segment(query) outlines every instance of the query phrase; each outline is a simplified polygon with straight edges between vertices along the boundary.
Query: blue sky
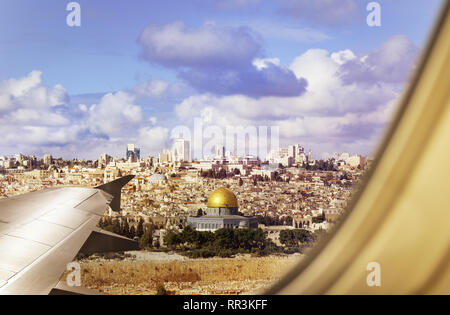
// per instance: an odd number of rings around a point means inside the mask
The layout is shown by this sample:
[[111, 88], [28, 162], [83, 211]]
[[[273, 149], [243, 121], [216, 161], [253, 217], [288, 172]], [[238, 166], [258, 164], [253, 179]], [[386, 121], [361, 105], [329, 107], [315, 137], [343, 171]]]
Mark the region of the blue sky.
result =
[[[144, 153], [153, 154], [169, 143], [168, 137], [172, 126], [189, 121], [184, 109], [189, 108], [191, 116], [228, 109], [235, 115], [212, 122], [219, 125], [237, 124], [280, 125], [282, 144], [293, 142], [303, 143], [318, 152], [348, 151], [369, 154], [373, 149], [381, 131], [389, 119], [377, 117], [382, 113], [386, 115], [401, 90], [430, 31], [442, 1], [381, 0], [382, 27], [371, 28], [366, 25], [366, 5], [371, 1], [357, 0], [319, 0], [315, 2], [298, 0], [143, 1], [80, 0], [82, 26], [70, 28], [66, 24], [66, 6], [69, 1], [53, 0], [2, 0], [0, 6], [0, 98], [15, 100], [9, 105], [0, 106], [0, 119], [15, 121], [16, 129], [24, 135], [32, 134], [32, 142], [22, 141], [23, 137], [9, 136], [10, 141], [0, 147], [0, 154], [13, 154], [20, 150], [27, 154], [42, 154], [47, 150], [66, 157], [78, 154], [86, 158], [95, 158], [104, 151], [122, 155], [122, 145], [144, 137], [156, 140], [142, 145]], [[317, 71], [332, 58], [332, 53], [351, 51], [350, 59], [324, 68], [323, 73], [330, 71], [339, 78], [328, 84], [314, 85], [314, 69], [303, 74], [301, 70], [318, 61]], [[121, 135], [108, 128], [92, 126], [96, 120], [92, 115], [102, 107], [117, 105], [117, 115], [109, 119], [127, 130], [132, 125], [136, 131]], [[337, 97], [341, 103], [317, 98], [317, 94], [326, 95], [336, 88], [336, 95], [352, 88], [370, 91], [360, 97], [364, 105], [339, 106], [346, 102], [345, 95]], [[34, 114], [30, 99], [38, 88], [46, 89], [49, 100], [41, 100], [46, 110]], [[21, 95], [11, 92], [19, 83], [34, 80], [35, 84]], [[44, 113], [57, 115], [51, 124], [33, 123]], [[312, 127], [329, 121], [339, 125], [325, 133]], [[384, 64], [387, 57], [397, 53], [407, 54], [406, 60], [396, 59]], [[370, 64], [371, 69], [384, 69], [385, 73], [368, 73], [366, 61], [379, 64]], [[256, 69], [253, 60], [278, 59], [264, 62], [264, 67]], [[61, 98], [61, 104], [52, 104], [52, 92]], [[57, 141], [48, 141], [47, 136], [52, 133], [60, 136]], [[349, 120], [368, 121], [367, 115], [378, 120], [359, 124]], [[132, 113], [124, 116], [120, 101], [127, 103], [122, 105]], [[293, 125], [303, 132], [285, 132]], [[399, 73], [397, 81], [389, 78], [390, 72]], [[265, 110], [264, 120], [254, 111]], [[41, 75], [30, 75], [34, 69]], [[109, 101], [104, 96], [113, 93]], [[231, 104], [241, 104], [237, 110]], [[330, 108], [325, 108], [324, 102], [330, 103]], [[328, 60], [323, 54], [328, 51]]]

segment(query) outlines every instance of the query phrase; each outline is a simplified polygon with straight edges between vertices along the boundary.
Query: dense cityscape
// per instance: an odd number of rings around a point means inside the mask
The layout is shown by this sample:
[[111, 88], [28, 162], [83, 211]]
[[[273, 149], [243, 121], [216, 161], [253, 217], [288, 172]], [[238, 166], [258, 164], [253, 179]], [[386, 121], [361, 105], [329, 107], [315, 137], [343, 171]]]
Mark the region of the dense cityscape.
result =
[[[157, 157], [142, 158], [138, 147], [132, 144], [127, 145], [125, 157], [113, 157], [103, 153], [96, 161], [64, 160], [47, 154], [41, 159], [20, 154], [10, 157], [0, 155], [0, 197], [4, 198], [56, 186], [86, 186], [94, 187], [129, 174], [136, 176], [123, 190], [121, 212], [106, 211], [104, 221], [128, 226], [125, 234], [132, 237], [141, 236], [143, 231], [151, 231], [150, 245], [163, 246], [165, 237], [169, 232], [181, 232], [190, 219], [194, 221], [208, 212], [207, 201], [212, 192], [223, 186], [236, 195], [240, 216], [257, 218], [258, 227], [262, 228], [273, 242], [280, 245], [280, 231], [287, 229], [303, 229], [313, 232], [329, 229], [342, 213], [352, 193], [354, 184], [360, 181], [369, 161], [361, 155], [337, 154], [326, 160], [315, 160], [299, 144], [271, 151], [264, 161], [254, 156], [234, 156], [221, 145], [215, 146], [215, 155], [198, 160], [191, 160], [190, 142], [182, 139], [175, 139], [172, 149], [163, 150]], [[223, 225], [213, 225], [197, 226], [198, 230], [215, 231]]]

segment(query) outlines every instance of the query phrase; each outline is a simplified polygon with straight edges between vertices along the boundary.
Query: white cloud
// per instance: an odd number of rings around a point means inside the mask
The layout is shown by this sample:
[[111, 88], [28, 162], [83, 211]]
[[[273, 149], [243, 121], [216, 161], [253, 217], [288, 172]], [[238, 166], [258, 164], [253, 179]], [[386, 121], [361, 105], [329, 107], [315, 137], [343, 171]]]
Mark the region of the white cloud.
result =
[[142, 119], [142, 112], [140, 106], [134, 104], [134, 96], [122, 91], [120, 91], [114, 94], [110, 93], [104, 95], [99, 104], [91, 106], [89, 113], [88, 126], [92, 133], [97, 134], [103, 134], [107, 136], [117, 136], [128, 132], [129, 128], [136, 128]]
[[31, 124], [35, 126], [41, 126], [39, 125], [50, 126], [64, 126], [70, 124], [70, 120], [62, 115], [55, 113], [51, 112], [47, 112], [43, 116], [42, 110], [38, 110], [25, 108], [23, 109], [19, 109], [6, 116], [9, 122], [9, 123], [26, 124]]
[[298, 78], [303, 76], [308, 82], [307, 90], [312, 91], [324, 91], [337, 84], [338, 79], [335, 75], [340, 65], [331, 58], [328, 51], [321, 49], [310, 49], [300, 56], [294, 59], [293, 63], [291, 64], [290, 68]]
[[259, 44], [255, 39], [255, 35], [247, 28], [218, 28], [214, 24], [208, 23], [196, 29], [187, 29], [182, 21], [177, 21], [172, 23], [164, 25], [159, 25], [153, 24], [146, 27], [141, 34], [139, 38], [139, 42], [143, 49], [143, 57], [152, 62], [172, 67], [207, 67], [216, 65], [217, 63], [228, 64], [240, 64], [249, 62], [260, 53], [261, 49]]
[[148, 121], [153, 125], [156, 125], [157, 121], [157, 117], [149, 117]]
[[[121, 91], [104, 95], [97, 104], [71, 104], [65, 89], [62, 85], [48, 86], [41, 81], [41, 71], [33, 71], [27, 76], [0, 81], [0, 132], [3, 136], [0, 146], [0, 151], [4, 154], [24, 153], [41, 155], [50, 152], [55, 155], [59, 154], [67, 158], [80, 157], [97, 158], [101, 153], [106, 152], [123, 156], [125, 143], [143, 141], [142, 145], [143, 151], [147, 154], [162, 145], [167, 137], [169, 131], [165, 128], [156, 126], [158, 118], [152, 117], [144, 118], [144, 114], [140, 106], [135, 103], [135, 96], [127, 92]], [[146, 91], [156, 95], [163, 92], [166, 87], [163, 81], [155, 81], [148, 85]]]
[[345, 50], [334, 53], [331, 54], [331, 59], [337, 63], [337, 64], [342, 65], [347, 62], [353, 60], [357, 58], [356, 56], [351, 50], [347, 49], [348, 50]]
[[169, 139], [169, 132], [168, 128], [160, 127], [142, 127], [139, 131], [139, 136], [137, 141], [141, 147], [145, 149], [146, 152], [150, 153], [155, 154], [162, 151], [163, 149], [167, 147], [167, 143]]
[[[361, 153], [369, 153], [370, 142], [374, 146], [383, 126], [391, 119], [392, 112], [401, 91], [399, 85], [384, 81], [384, 76], [388, 76], [393, 67], [382, 67], [383, 70], [373, 84], [368, 84], [366, 80], [347, 82], [342, 76], [342, 71], [349, 64], [360, 59], [352, 50], [344, 50], [333, 53], [319, 49], [312, 49], [295, 58], [290, 67], [297, 77], [304, 77], [308, 83], [307, 90], [303, 95], [296, 97], [264, 97], [257, 99], [240, 95], [220, 97], [209, 94], [198, 95], [187, 98], [176, 106], [175, 111], [180, 120], [187, 122], [194, 117], [209, 117], [207, 122], [221, 126], [257, 125], [279, 125], [282, 141], [298, 141], [312, 144], [317, 143], [327, 144], [331, 148], [341, 148], [351, 144], [355, 145], [354, 150], [361, 150]], [[401, 50], [409, 46], [404, 43], [393, 45], [388, 43], [369, 56], [385, 54], [384, 49], [392, 50], [393, 46]], [[268, 60], [255, 60], [255, 66], [263, 67]], [[413, 61], [411, 61], [409, 68], [413, 67]], [[378, 59], [378, 63], [384, 62]]]
[[301, 78], [296, 78], [288, 68], [279, 66], [268, 59], [258, 69], [251, 63], [256, 59], [262, 57], [263, 51], [260, 38], [248, 27], [219, 27], [214, 23], [208, 22], [199, 28], [186, 28], [183, 22], [178, 21], [164, 25], [153, 24], [146, 27], [138, 40], [143, 49], [142, 57], [150, 62], [176, 69], [179, 78], [201, 93], [207, 92], [220, 95], [229, 95], [240, 94], [255, 97], [272, 95], [277, 96], [290, 96], [302, 94], [305, 90], [306, 82]]
[[60, 85], [58, 84], [52, 87], [47, 86], [42, 84], [41, 75], [41, 71], [32, 71], [25, 77], [17, 79], [14, 78], [0, 82], [0, 113], [10, 112], [12, 110], [17, 110], [23, 108], [38, 108], [44, 111], [42, 117], [45, 118], [45, 110], [51, 110], [52, 107], [59, 105], [67, 104], [68, 100], [68, 96], [65, 89]]
[[415, 60], [417, 59], [419, 51], [417, 47], [404, 35], [398, 35], [390, 38], [378, 49], [358, 59], [349, 60], [340, 70], [341, 76], [345, 82], [357, 82], [370, 84], [374, 84], [380, 82], [403, 85], [415, 67]]
[[166, 82], [161, 80], [151, 80], [137, 85], [133, 90], [135, 93], [149, 97], [160, 97], [168, 90], [169, 86], [170, 85]]
[[18, 79], [13, 78], [3, 82], [0, 86], [0, 91], [2, 94], [7, 93], [11, 95], [12, 97], [17, 98], [25, 95], [31, 91], [35, 89], [40, 87], [41, 83], [41, 72], [35, 70], [31, 72], [27, 75], [28, 76]]
[[[305, 78], [308, 82], [305, 92], [299, 96], [284, 97], [264, 96], [257, 98], [241, 95], [220, 96], [212, 94], [190, 95], [174, 107], [175, 117], [170, 119], [170, 124], [192, 125], [193, 118], [202, 117], [205, 125], [214, 124], [221, 126], [279, 126], [283, 143], [298, 142], [317, 150], [329, 151], [354, 148], [350, 151], [364, 153], [372, 148], [383, 127], [390, 119], [407, 72], [413, 68], [417, 49], [404, 37], [396, 35], [378, 49], [362, 56], [348, 49], [332, 53], [319, 49], [308, 50], [293, 60], [289, 68], [297, 78]], [[123, 155], [123, 146], [128, 142], [136, 142], [146, 154], [155, 154], [167, 146], [169, 135], [168, 120], [154, 113], [149, 117], [137, 103], [137, 90], [146, 96], [157, 97], [163, 95], [172, 89], [171, 85], [159, 80], [148, 81], [130, 92], [121, 91], [104, 95], [97, 104], [82, 101], [72, 106], [62, 85], [48, 86], [41, 81], [41, 72], [33, 71], [25, 77], [0, 81], [0, 132], [3, 136], [0, 148], [3, 154], [51, 152], [69, 154], [68, 158], [82, 153], [92, 158], [104, 152]], [[259, 59], [252, 58], [253, 64], [257, 69], [280, 65], [277, 58]]]
[[252, 64], [259, 70], [263, 69], [268, 67], [268, 64], [273, 64], [277, 66], [280, 66], [280, 60], [277, 58], [257, 58], [253, 60]]
[[[40, 71], [33, 71], [24, 77], [16, 79], [14, 78], [8, 80], [0, 81], [0, 124], [5, 130], [8, 136], [3, 139], [4, 144], [7, 145], [7, 139], [15, 139], [15, 141], [26, 142], [30, 141], [39, 137], [40, 133], [37, 131], [57, 126], [66, 126], [70, 124], [70, 120], [65, 117], [55, 107], [59, 105], [67, 105], [69, 99], [65, 89], [61, 85], [47, 86], [42, 83]], [[36, 134], [30, 134], [32, 130], [36, 130]], [[48, 138], [43, 138], [43, 140], [48, 140]]]

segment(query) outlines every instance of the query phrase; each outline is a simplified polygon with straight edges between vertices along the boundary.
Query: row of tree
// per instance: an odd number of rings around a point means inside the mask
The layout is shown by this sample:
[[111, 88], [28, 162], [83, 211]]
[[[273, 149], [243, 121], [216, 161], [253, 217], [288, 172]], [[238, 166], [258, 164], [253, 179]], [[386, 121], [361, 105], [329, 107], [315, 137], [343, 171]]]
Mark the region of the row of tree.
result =
[[[114, 219], [110, 217], [103, 217], [99, 222], [99, 227], [107, 231], [109, 231], [119, 235], [127, 237], [131, 239], [138, 239], [140, 248], [143, 249], [147, 249], [153, 247], [153, 235], [154, 229], [153, 225], [144, 226], [144, 221], [141, 217], [136, 226], [133, 224], [130, 225], [127, 220]], [[156, 247], [159, 247], [159, 244], [156, 244]]]
[[220, 170], [214, 169], [204, 170], [206, 171], [201, 170], [200, 175], [205, 178], [223, 179], [235, 176], [236, 175], [240, 175], [240, 173], [239, 169], [234, 169], [233, 171], [229, 172], [228, 173], [225, 169], [221, 168]]
[[311, 244], [315, 241], [315, 235], [309, 231], [302, 229], [294, 229], [292, 230], [284, 230], [280, 231], [280, 243], [281, 243], [286, 246], [291, 247], [298, 247]]
[[261, 229], [234, 229], [226, 228], [220, 229], [214, 232], [204, 231], [198, 231], [187, 225], [181, 233], [170, 232], [166, 235], [164, 240], [166, 245], [173, 250], [179, 250], [183, 254], [192, 258], [204, 257], [203, 258], [216, 256], [227, 257], [240, 253], [252, 253], [260, 255], [266, 255], [276, 253], [286, 253], [301, 252], [305, 247], [309, 247], [315, 241], [316, 237], [313, 233], [305, 230], [287, 230], [280, 232], [280, 241], [285, 247], [278, 246], [268, 238], [266, 233]]
[[[306, 230], [300, 229], [289, 229], [280, 231], [280, 242], [284, 247], [278, 246], [270, 240], [262, 229], [234, 229], [226, 228], [220, 229], [214, 232], [204, 231], [198, 231], [187, 225], [180, 234], [174, 231], [170, 232], [165, 236], [164, 241], [167, 247], [173, 250], [178, 250], [187, 256], [193, 258], [203, 257], [204, 258], [217, 256], [224, 257], [229, 257], [238, 253], [254, 253], [260, 255], [266, 255], [274, 253], [287, 253], [302, 252], [306, 247], [310, 247], [317, 239], [319, 233], [312, 233]], [[153, 243], [154, 226], [150, 225], [145, 225], [143, 219], [140, 219], [136, 226], [134, 224], [130, 224], [125, 220], [120, 220], [109, 217], [105, 217], [100, 220], [99, 225], [102, 229], [130, 238], [138, 240], [141, 249], [160, 248], [159, 242]], [[274, 222], [264, 221], [273, 225]], [[268, 220], [269, 217], [264, 217]]]
[[306, 163], [304, 166], [306, 170], [311, 170], [330, 171], [337, 171], [337, 170], [334, 165], [333, 161], [325, 160], [327, 161], [321, 160], [316, 160], [315, 164], [313, 165], [308, 164], [310, 163]]
[[220, 256], [221, 257], [228, 257], [238, 253], [255, 253], [260, 255], [264, 255], [276, 252], [282, 252], [282, 248], [275, 245], [272, 241], [267, 238], [265, 233], [260, 229], [230, 229], [228, 228], [220, 229], [214, 232], [209, 232], [197, 231], [190, 226], [186, 226], [181, 233], [177, 233], [171, 232], [167, 234], [164, 240], [166, 245], [173, 250], [179, 250], [184, 254], [192, 258]]

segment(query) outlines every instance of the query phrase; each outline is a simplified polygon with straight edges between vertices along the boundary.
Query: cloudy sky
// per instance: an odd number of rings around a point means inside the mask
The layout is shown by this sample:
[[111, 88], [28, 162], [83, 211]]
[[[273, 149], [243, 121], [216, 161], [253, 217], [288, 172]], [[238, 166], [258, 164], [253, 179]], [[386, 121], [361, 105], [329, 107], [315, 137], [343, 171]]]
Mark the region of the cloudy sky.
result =
[[343, 152], [370, 154], [374, 149], [424, 46], [442, 1], [380, 0], [382, 15], [382, 27], [369, 27], [366, 22], [368, 0], [223, 0], [160, 1], [138, 0], [131, 1], [81, 0], [81, 27], [68, 27], [66, 21], [68, 0], [3, 0], [0, 6], [0, 156], [18, 153], [41, 155], [48, 152], [61, 157], [96, 159], [103, 151], [115, 156], [124, 156], [126, 143], [136, 143], [144, 156], [155, 154], [170, 144], [171, 132], [175, 126], [182, 125], [192, 128], [194, 119], [202, 117], [205, 125], [230, 126], [279, 126], [281, 145], [299, 143], [319, 156], [324, 153]]

